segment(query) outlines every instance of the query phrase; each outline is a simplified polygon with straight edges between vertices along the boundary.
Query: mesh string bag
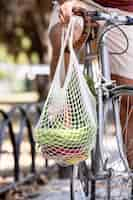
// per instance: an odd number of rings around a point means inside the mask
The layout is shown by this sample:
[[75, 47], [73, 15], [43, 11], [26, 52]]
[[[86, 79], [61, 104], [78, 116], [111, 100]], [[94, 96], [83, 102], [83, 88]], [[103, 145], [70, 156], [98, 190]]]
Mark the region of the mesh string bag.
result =
[[[47, 98], [43, 108], [41, 116], [36, 127], [35, 135], [35, 139], [39, 148], [42, 152], [44, 157], [48, 159], [53, 159], [59, 164], [65, 166], [76, 164], [81, 161], [87, 159], [89, 153], [93, 147], [95, 143], [96, 129], [97, 129], [96, 120], [96, 104], [95, 99], [87, 85], [79, 65], [78, 60], [74, 51], [72, 44], [74, 26], [78, 18], [79, 17], [72, 17], [66, 31], [65, 35], [63, 34], [62, 40], [62, 44], [60, 56], [54, 78]], [[63, 74], [62, 72], [64, 67], [64, 54], [67, 43], [69, 43], [70, 54], [68, 70], [66, 76], [62, 80]]]

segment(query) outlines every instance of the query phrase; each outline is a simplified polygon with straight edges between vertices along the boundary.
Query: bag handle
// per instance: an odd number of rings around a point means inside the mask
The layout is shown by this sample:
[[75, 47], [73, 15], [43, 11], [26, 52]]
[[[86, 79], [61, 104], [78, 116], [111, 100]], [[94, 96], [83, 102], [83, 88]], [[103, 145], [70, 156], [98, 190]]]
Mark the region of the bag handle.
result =
[[70, 19], [70, 21], [67, 27], [65, 27], [62, 29], [61, 42], [61, 47], [60, 54], [58, 62], [57, 67], [54, 78], [54, 81], [56, 78], [56, 80], [61, 87], [61, 74], [62, 76], [61, 72], [63, 71], [64, 62], [63, 64], [64, 60], [64, 56], [65, 50], [67, 45], [69, 45], [70, 53], [70, 63], [71, 61], [72, 56], [73, 58], [73, 54], [75, 54], [73, 46], [73, 42], [74, 28], [77, 21], [77, 19], [82, 18], [78, 16], [72, 16]]
[[55, 78], [58, 82], [60, 78], [60, 74], [62, 67], [64, 59], [64, 55], [65, 51], [68, 41], [70, 33], [71, 27], [71, 21], [70, 21], [67, 27], [63, 27], [62, 29], [61, 40], [61, 46], [59, 59], [58, 61], [56, 70], [54, 78], [54, 80]]

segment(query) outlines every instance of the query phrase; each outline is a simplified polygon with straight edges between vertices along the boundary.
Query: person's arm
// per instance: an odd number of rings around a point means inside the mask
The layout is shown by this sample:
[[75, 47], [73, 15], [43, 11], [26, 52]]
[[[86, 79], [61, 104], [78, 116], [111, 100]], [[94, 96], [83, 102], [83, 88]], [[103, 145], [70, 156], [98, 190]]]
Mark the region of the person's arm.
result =
[[[72, 9], [73, 7], [77, 7], [86, 8], [87, 6], [85, 3], [79, 0], [58, 0], [61, 6], [60, 7], [60, 22], [52, 28], [51, 32], [50, 33], [50, 39], [52, 47], [53, 53], [52, 52], [51, 69], [50, 78], [51, 82], [55, 73], [56, 68], [59, 57], [61, 44], [61, 36], [62, 28], [64, 23], [68, 23], [70, 18], [72, 14]], [[82, 39], [81, 37], [80, 43], [81, 43], [80, 45], [78, 41], [83, 31], [82, 28], [83, 27], [77, 26], [75, 29], [74, 37], [75, 39], [74, 45], [75, 49], [79, 49], [82, 44], [83, 37]], [[65, 70], [67, 73], [67, 68], [69, 60], [69, 48], [68, 51], [65, 52], [65, 60], [66, 66], [65, 64], [66, 70]]]

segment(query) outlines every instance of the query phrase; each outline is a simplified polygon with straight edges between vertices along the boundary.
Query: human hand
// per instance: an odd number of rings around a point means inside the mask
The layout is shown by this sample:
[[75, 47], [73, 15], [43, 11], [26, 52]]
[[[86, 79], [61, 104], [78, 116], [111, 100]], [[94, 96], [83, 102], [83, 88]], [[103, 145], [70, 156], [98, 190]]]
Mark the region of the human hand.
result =
[[[73, 13], [72, 11], [75, 4], [73, 1], [68, 1], [66, 2], [61, 5], [59, 14], [60, 22], [63, 25], [65, 25], [69, 23], [69, 21], [70, 17], [74, 14]], [[77, 42], [81, 36], [83, 31], [84, 25], [83, 19], [80, 19], [79, 21], [78, 19], [75, 25], [74, 30], [73, 43]]]
[[91, 27], [97, 27], [99, 26], [97, 22], [92, 21], [91, 17], [87, 16], [87, 9], [83, 3], [76, 1], [69, 1], [64, 3], [63, 3], [60, 8], [60, 14], [59, 12], [60, 22], [63, 26], [64, 25], [69, 23], [69, 20], [72, 15], [75, 15], [79, 16], [83, 19], [81, 24], [77, 23], [76, 24], [74, 30], [74, 41], [73, 39], [74, 46], [76, 49], [80, 49], [80, 48], [85, 41], [89, 34], [90, 28]]
[[69, 22], [69, 20], [73, 13], [72, 14], [72, 10], [74, 6], [74, 2], [72, 1], [66, 1], [68, 2], [64, 2], [60, 7], [59, 15], [60, 21], [62, 24], [68, 24]]

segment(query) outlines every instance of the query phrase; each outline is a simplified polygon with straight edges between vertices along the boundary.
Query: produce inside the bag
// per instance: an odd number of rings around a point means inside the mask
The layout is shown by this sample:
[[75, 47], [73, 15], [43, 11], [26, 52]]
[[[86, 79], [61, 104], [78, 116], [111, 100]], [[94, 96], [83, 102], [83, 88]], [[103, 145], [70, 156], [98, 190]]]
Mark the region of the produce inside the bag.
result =
[[63, 128], [55, 129], [51, 128], [47, 129], [38, 129], [36, 132], [36, 140], [42, 151], [45, 158], [61, 159], [65, 162], [72, 164], [79, 162], [80, 160], [84, 160], [87, 158], [90, 148], [92, 148], [88, 145], [93, 143], [91, 142], [94, 140], [95, 130], [96, 129], [85, 127], [77, 129], [61, 129]]

